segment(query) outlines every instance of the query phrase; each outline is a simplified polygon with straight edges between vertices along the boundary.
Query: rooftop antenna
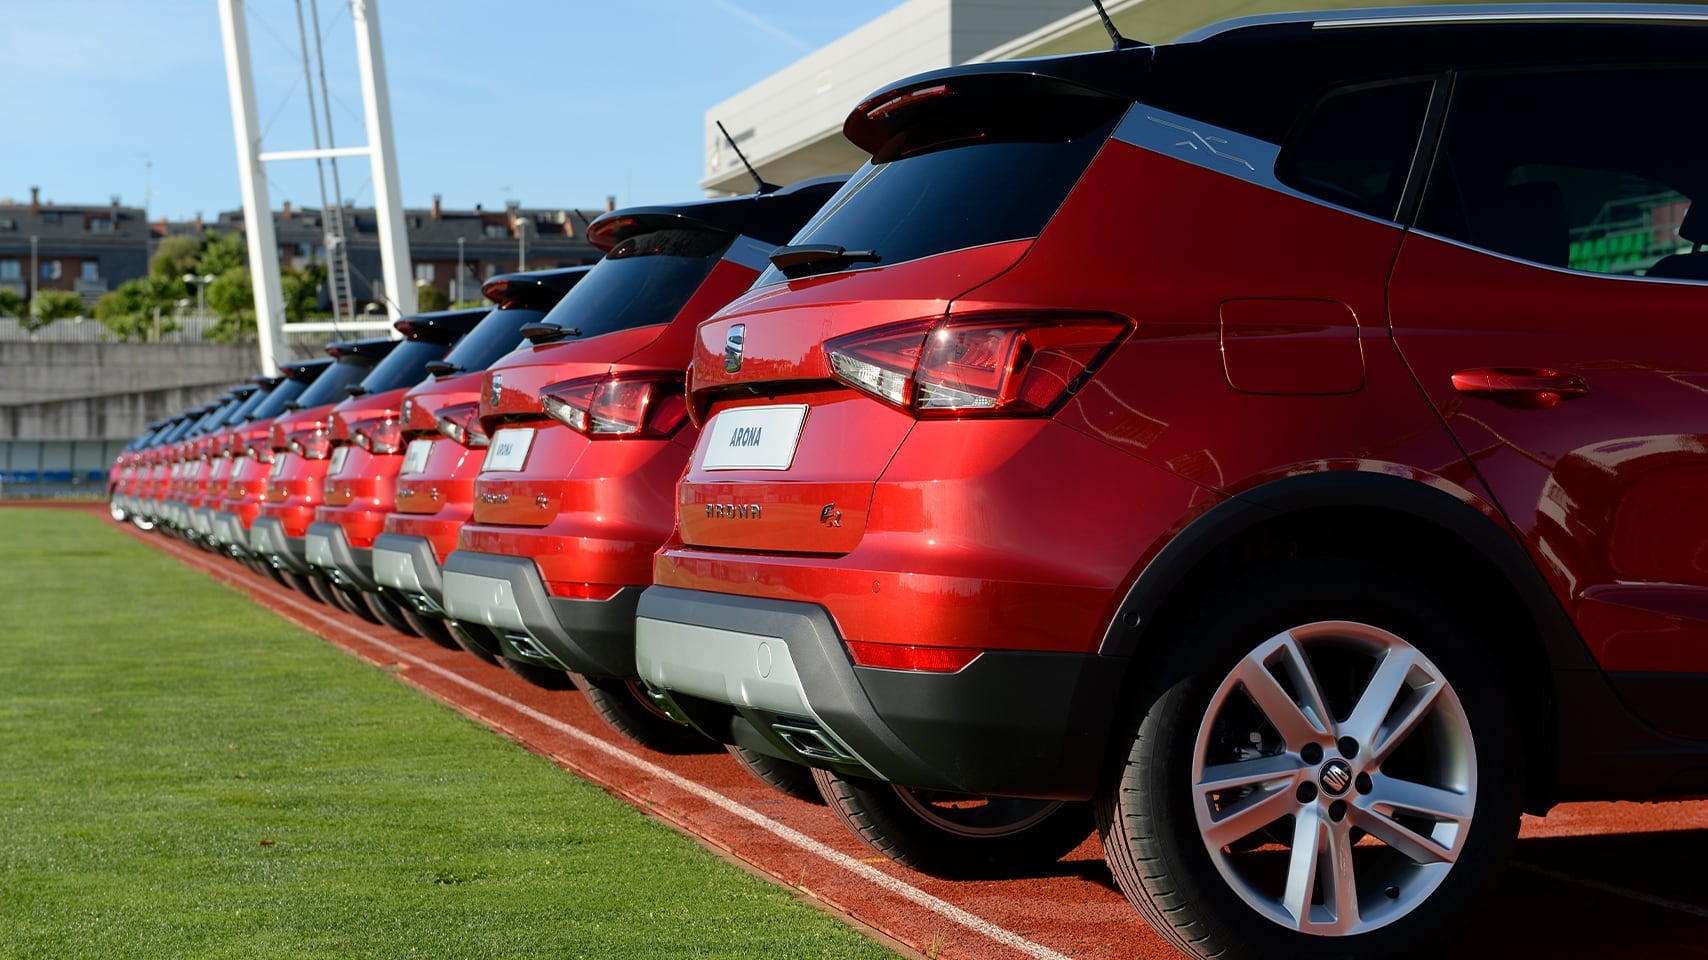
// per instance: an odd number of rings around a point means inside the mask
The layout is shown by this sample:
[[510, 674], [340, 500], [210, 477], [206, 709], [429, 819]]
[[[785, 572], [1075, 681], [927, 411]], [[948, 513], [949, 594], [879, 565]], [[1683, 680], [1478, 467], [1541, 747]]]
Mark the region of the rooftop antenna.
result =
[[780, 188], [776, 185], [771, 184], [763, 180], [744, 155], [734, 139], [728, 132], [721, 121], [715, 121], [717, 127], [729, 145], [755, 182], [757, 194], [767, 194]]
[[1146, 46], [1142, 43], [1122, 36], [1108, 15], [1101, 0], [1092, 0], [1093, 4], [1105, 30], [1109, 35], [1113, 43], [1112, 49], [1120, 49]]
[[576, 208], [571, 211], [582, 223], [584, 232], [591, 227], [591, 222], [579, 208]]

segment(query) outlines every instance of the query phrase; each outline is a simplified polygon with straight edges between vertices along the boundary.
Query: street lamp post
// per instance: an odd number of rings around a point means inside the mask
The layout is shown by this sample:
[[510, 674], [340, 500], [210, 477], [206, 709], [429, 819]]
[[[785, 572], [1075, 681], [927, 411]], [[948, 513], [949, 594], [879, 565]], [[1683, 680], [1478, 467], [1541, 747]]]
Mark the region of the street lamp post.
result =
[[197, 290], [197, 315], [198, 321], [205, 316], [205, 287], [217, 278], [211, 274], [198, 275], [191, 273], [185, 273], [182, 278], [185, 283], [195, 283]]
[[530, 221], [518, 213], [518, 218], [516, 222], [519, 247], [517, 271], [526, 271], [526, 237]]
[[466, 299], [464, 285], [464, 250], [465, 238], [459, 236], [457, 240], [458, 256], [455, 286], [455, 299], [460, 302]]
[[37, 314], [34, 296], [39, 286], [38, 261], [38, 237], [32, 234], [29, 238], [31, 252], [30, 257], [30, 276], [27, 286], [28, 298], [31, 316]]

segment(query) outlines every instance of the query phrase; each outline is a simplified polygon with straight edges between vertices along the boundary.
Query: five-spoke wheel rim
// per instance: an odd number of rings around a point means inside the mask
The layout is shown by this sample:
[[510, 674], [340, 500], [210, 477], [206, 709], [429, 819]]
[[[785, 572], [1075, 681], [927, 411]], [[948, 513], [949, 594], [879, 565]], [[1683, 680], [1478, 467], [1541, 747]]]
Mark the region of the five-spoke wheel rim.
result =
[[1221, 876], [1248, 905], [1277, 924], [1312, 935], [1349, 936], [1376, 929], [1412, 913], [1440, 886], [1465, 846], [1477, 797], [1476, 758], [1471, 728], [1457, 695], [1440, 670], [1422, 652], [1391, 632], [1366, 624], [1326, 620], [1279, 633], [1245, 655], [1220, 683], [1201, 720], [1192, 758], [1190, 793], [1201, 837]]

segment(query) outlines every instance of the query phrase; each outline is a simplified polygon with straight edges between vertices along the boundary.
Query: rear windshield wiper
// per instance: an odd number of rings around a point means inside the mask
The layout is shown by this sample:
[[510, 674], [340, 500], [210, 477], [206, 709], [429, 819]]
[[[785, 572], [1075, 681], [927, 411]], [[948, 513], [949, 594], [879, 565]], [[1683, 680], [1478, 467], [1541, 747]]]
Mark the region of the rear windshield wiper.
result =
[[430, 361], [424, 365], [424, 370], [428, 373], [435, 376], [442, 376], [463, 371], [462, 366], [443, 360]]
[[770, 262], [787, 277], [792, 279], [830, 271], [856, 263], [878, 263], [882, 260], [875, 250], [848, 250], [841, 246], [833, 244], [801, 244], [777, 247], [769, 256]]
[[581, 331], [577, 328], [566, 328], [554, 323], [531, 323], [520, 328], [519, 333], [532, 344], [536, 345], [553, 342], [570, 337], [581, 337]]

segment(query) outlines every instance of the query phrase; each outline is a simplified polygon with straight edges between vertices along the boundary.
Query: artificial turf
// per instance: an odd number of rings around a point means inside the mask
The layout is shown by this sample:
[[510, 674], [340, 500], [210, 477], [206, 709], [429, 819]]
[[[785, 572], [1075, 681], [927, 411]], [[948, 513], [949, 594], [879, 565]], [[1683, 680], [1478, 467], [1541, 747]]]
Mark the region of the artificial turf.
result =
[[599, 790], [124, 535], [103, 518], [68, 510], [0, 508], [0, 957], [88, 957], [753, 958], [887, 957], [893, 954], [835, 919], [725, 862]]

